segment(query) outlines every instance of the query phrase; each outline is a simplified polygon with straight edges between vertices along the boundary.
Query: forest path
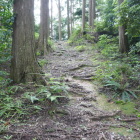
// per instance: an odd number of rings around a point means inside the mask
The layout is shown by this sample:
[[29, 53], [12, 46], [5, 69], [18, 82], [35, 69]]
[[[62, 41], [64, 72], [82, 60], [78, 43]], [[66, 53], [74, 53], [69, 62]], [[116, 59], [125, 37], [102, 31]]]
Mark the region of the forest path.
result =
[[[11, 135], [14, 131], [14, 136], [12, 140], [131, 140], [134, 135], [137, 134], [127, 132], [131, 127], [132, 131], [137, 129], [131, 124], [124, 123], [117, 118], [121, 118], [121, 113], [118, 107], [112, 103], [108, 103], [104, 95], [98, 94], [98, 87], [91, 82], [92, 77], [95, 75], [95, 69], [98, 65], [92, 62], [91, 60], [96, 54], [89, 49], [80, 52], [75, 50], [75, 47], [68, 47], [66, 43], [62, 42], [56, 43], [56, 49], [43, 59], [47, 59], [47, 64], [44, 68], [44, 71], [51, 74], [51, 77], [59, 78], [61, 77], [69, 87], [68, 92], [69, 90], [69, 99], [65, 101], [65, 100], [54, 106], [49, 106], [50, 110], [48, 115], [48, 105], [40, 113], [35, 116], [31, 116], [26, 124], [18, 124], [11, 127]], [[121, 133], [119, 130], [117, 129], [121, 129]], [[120, 132], [120, 134], [116, 133]], [[127, 136], [123, 136], [126, 134]]]
[[[118, 106], [108, 102], [104, 95], [100, 95], [98, 92], [98, 87], [94, 85], [90, 82], [95, 73], [96, 67], [99, 66], [90, 60], [96, 55], [89, 47], [84, 51], [78, 51], [73, 47], [68, 47], [65, 42], [60, 42], [55, 45], [57, 46], [54, 52], [48, 55], [46, 58], [48, 62], [47, 66], [44, 68], [46, 73], [51, 73], [52, 77], [62, 77], [65, 79], [66, 83], [70, 88], [69, 90], [70, 94], [70, 100], [69, 104], [65, 106], [65, 105], [60, 107], [61, 110], [65, 110], [68, 114], [61, 117], [57, 119], [60, 128], [61, 128], [62, 132], [57, 132], [58, 136], [60, 136], [55, 139], [76, 140], [128, 140], [132, 138], [121, 135], [115, 134], [109, 127], [114, 127], [118, 128], [122, 127], [124, 130], [125, 128], [129, 129], [129, 127], [122, 124], [122, 122], [118, 121], [117, 118], [121, 113], [120, 112]], [[56, 138], [51, 138], [54, 139]]]

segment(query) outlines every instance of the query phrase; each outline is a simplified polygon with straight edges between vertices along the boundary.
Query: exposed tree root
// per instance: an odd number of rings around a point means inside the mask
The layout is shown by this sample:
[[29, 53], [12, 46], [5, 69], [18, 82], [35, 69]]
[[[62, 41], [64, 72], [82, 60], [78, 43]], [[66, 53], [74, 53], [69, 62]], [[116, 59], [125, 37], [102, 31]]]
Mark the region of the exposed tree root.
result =
[[90, 65], [82, 64], [74, 68], [69, 69], [70, 71], [74, 71], [80, 69], [84, 67], [93, 67], [93, 65]]
[[90, 118], [92, 120], [100, 120], [106, 118], [113, 117], [119, 114], [120, 112], [121, 111], [116, 111], [116, 112], [111, 114], [107, 114], [95, 116]]
[[119, 121], [128, 122], [136, 121], [140, 120], [140, 118], [129, 118], [127, 119], [119, 119]]

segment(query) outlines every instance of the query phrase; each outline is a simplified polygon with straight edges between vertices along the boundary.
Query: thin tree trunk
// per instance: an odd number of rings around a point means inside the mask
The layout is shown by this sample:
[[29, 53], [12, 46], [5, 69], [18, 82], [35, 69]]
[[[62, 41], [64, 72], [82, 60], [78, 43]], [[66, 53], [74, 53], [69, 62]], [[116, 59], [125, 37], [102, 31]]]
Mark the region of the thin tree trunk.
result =
[[73, 29], [72, 23], [72, 19], [73, 21], [72, 16], [72, 0], [70, 0], [70, 34], [72, 34], [72, 27]]
[[51, 37], [53, 37], [53, 0], [51, 0]]
[[93, 21], [92, 12], [92, 1], [94, 0], [89, 0], [89, 26], [92, 27], [92, 22], [93, 24], [92, 19]]
[[34, 49], [35, 45], [34, 32], [34, 12], [33, 14], [34, 8], [34, 0], [14, 0], [14, 13], [16, 16], [13, 26], [13, 33], [12, 52], [12, 56], [11, 65], [10, 76], [14, 83], [19, 83], [24, 82], [22, 83], [29, 82], [34, 82], [32, 81], [39, 82], [44, 82], [43, 78], [40, 75], [40, 68], [37, 62], [35, 55]]
[[82, 31], [86, 30], [85, 29], [85, 10], [86, 4], [86, 0], [82, 0]]
[[39, 40], [39, 44], [38, 46], [41, 52], [41, 56], [42, 55], [48, 54], [46, 53], [49, 52], [51, 48], [50, 47], [48, 44], [49, 28], [49, 0], [41, 0], [41, 4], [40, 11], [41, 11], [40, 18], [40, 31]]
[[[127, 53], [129, 50], [128, 39], [126, 34], [124, 33], [126, 33], [126, 29], [125, 25], [120, 25], [119, 28], [119, 51], [122, 53]], [[118, 0], [119, 5], [121, 5], [124, 0]], [[120, 16], [120, 18], [121, 18], [121, 17]]]
[[94, 29], [94, 25], [96, 17], [96, 12], [95, 7], [96, 9], [96, 4], [95, 0], [93, 0], [92, 3], [92, 16], [91, 14], [92, 18], [92, 29]]
[[2, 18], [0, 15], [0, 26], [2, 26], [1, 20]]
[[70, 37], [70, 21], [69, 12], [70, 8], [69, 4], [69, 0], [67, 0], [67, 26], [68, 38]]
[[59, 17], [59, 40], [60, 42], [62, 38], [61, 31], [61, 9], [60, 0], [58, 0], [58, 5]]
[[74, 28], [74, 0], [72, 0], [72, 28]]

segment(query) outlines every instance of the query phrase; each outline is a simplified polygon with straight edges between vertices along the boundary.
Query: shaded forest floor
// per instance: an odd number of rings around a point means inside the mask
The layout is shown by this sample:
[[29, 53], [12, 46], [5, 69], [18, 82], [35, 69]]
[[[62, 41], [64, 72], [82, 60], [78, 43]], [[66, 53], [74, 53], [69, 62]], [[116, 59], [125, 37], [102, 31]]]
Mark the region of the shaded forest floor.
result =
[[47, 56], [43, 59], [47, 59], [47, 63], [44, 67], [45, 73], [51, 74], [50, 77], [59, 78], [68, 85], [68, 93], [67, 98], [61, 99], [59, 104], [49, 104], [44, 105], [44, 109], [34, 115], [29, 116], [24, 123], [15, 122], [15, 123], [9, 125], [9, 129], [5, 135], [12, 135], [12, 140], [131, 140], [133, 139], [138, 140], [140, 135], [140, 131], [135, 121], [139, 119], [134, 116], [136, 115], [127, 115], [121, 112], [120, 108], [112, 102], [108, 102], [105, 96], [99, 93], [99, 88], [97, 84], [93, 84], [92, 79], [95, 74], [95, 68], [99, 65], [91, 61], [91, 58], [94, 58], [97, 52], [93, 52], [88, 48], [84, 51], [76, 51], [73, 47], [69, 47], [64, 42], [56, 44], [56, 50]]

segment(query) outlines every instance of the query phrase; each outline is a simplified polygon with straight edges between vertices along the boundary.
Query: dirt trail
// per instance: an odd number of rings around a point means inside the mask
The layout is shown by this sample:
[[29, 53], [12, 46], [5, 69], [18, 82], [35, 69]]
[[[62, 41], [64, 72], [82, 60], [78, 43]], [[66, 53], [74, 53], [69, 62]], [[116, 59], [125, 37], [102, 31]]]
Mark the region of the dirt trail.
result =
[[[80, 52], [76, 51], [73, 47], [66, 47], [66, 44], [60, 42], [57, 46], [56, 50], [47, 56], [48, 64], [44, 67], [45, 73], [50, 73], [54, 77], [64, 77], [66, 82], [69, 87], [69, 96], [70, 100], [69, 102], [58, 105], [52, 119], [45, 111], [39, 116], [31, 118], [29, 123], [25, 125], [26, 124], [14, 127], [16, 128], [12, 127], [13, 131], [17, 134], [14, 138], [16, 140], [130, 140], [133, 138], [123, 135], [123, 131], [120, 135], [111, 131], [111, 128], [120, 128], [122, 127], [129, 130], [130, 126], [121, 122], [116, 118], [121, 114], [118, 108], [105, 100], [102, 99], [105, 98], [98, 94], [98, 88], [90, 83], [91, 77], [95, 75], [95, 69], [96, 65], [95, 65], [89, 60], [94, 54], [89, 51]], [[104, 103], [108, 103], [108, 106], [105, 106]], [[81, 79], [77, 81], [75, 78]]]
[[[74, 49], [74, 47], [66, 47], [66, 43], [58, 43], [57, 48], [55, 51], [46, 58], [49, 62], [45, 69], [47, 70], [46, 72], [50, 73], [55, 77], [63, 77], [66, 79], [68, 86], [69, 84], [71, 94], [70, 99], [70, 104], [63, 108], [68, 112], [68, 115], [64, 116], [61, 118], [59, 118], [59, 123], [62, 123], [66, 128], [70, 130], [65, 133], [70, 133], [65, 135], [59, 139], [68, 139], [73, 140], [77, 139], [82, 140], [117, 140], [128, 140], [132, 138], [116, 134], [113, 132], [109, 131], [111, 126], [112, 127], [123, 127], [122, 123], [116, 119], [117, 117], [116, 116], [120, 115], [120, 113], [119, 108], [115, 105], [108, 103], [106, 98], [98, 93], [98, 87], [94, 86], [90, 81], [91, 79], [95, 74], [95, 68], [97, 65], [92, 62], [91, 59], [94, 55], [90, 50], [79, 52]], [[75, 80], [78, 79], [80, 80]]]

